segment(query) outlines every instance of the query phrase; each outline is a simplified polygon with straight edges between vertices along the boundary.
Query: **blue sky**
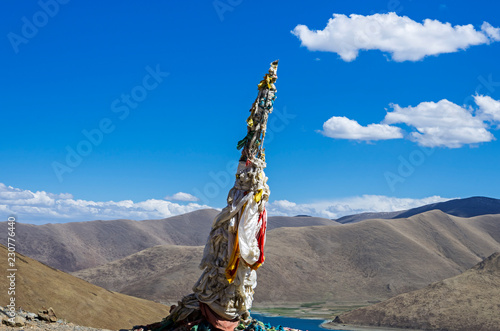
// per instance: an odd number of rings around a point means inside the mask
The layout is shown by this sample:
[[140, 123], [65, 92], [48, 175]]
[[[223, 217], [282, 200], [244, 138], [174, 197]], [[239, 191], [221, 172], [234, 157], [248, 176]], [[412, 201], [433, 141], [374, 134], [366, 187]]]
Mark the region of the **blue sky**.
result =
[[480, 195], [499, 198], [500, 125], [500, 32], [499, 3], [492, 1], [313, 1], [303, 2], [230, 0], [204, 1], [108, 1], [104, 3], [61, 0], [22, 2], [4, 0], [0, 23], [2, 71], [0, 174], [0, 213], [17, 214], [21, 221], [44, 222], [120, 218], [160, 218], [203, 207], [223, 207], [234, 176], [234, 164], [239, 156], [235, 143], [245, 135], [245, 120], [257, 91], [256, 86], [273, 60], [280, 59], [277, 84], [278, 94], [266, 146], [270, 192], [270, 214], [312, 214], [332, 218], [364, 210], [396, 210], [445, 199]]

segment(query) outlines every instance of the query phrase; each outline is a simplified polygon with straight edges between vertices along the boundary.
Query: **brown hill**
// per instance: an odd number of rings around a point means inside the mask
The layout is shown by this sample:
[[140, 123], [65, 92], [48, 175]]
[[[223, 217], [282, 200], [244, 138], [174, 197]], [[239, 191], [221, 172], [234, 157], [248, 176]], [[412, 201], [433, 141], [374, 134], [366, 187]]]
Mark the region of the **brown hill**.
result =
[[355, 310], [339, 316], [342, 321], [351, 324], [411, 328], [417, 328], [429, 330], [470, 331], [500, 331], [500, 253], [495, 253], [472, 268], [459, 275], [430, 285], [425, 288], [408, 293], [402, 294], [383, 302], [372, 306]]
[[165, 245], [152, 247], [119, 260], [104, 265], [71, 273], [83, 279], [89, 280], [94, 284], [110, 290], [165, 303], [174, 303], [190, 290], [202, 272], [198, 268], [203, 252], [203, 246], [196, 247], [172, 245]]
[[318, 226], [324, 225], [331, 226], [337, 226], [341, 225], [341, 224], [332, 220], [324, 218], [307, 216], [296, 216], [292, 217], [286, 216], [272, 216], [268, 218], [267, 230], [271, 230], [284, 227], [295, 227]]
[[[348, 225], [293, 228], [280, 228], [269, 231], [266, 247], [266, 262], [259, 272], [259, 282], [255, 296], [257, 304], [272, 303], [276, 305], [283, 304], [324, 301], [337, 303], [364, 302], [383, 300], [401, 293], [421, 288], [433, 282], [457, 275], [492, 253], [500, 250], [500, 215], [489, 215], [467, 218], [454, 217], [438, 211], [431, 211], [405, 219], [381, 220], [369, 220]], [[201, 273], [196, 266], [201, 259], [202, 248], [158, 246], [101, 267], [79, 271], [76, 275], [96, 284], [125, 293], [155, 300], [174, 301], [188, 292]]]
[[[65, 271], [74, 271], [97, 266], [128, 256], [153, 246], [169, 244], [173, 245], [196, 246], [204, 245], [208, 236], [214, 218], [219, 211], [212, 209], [204, 209], [165, 219], [137, 221], [127, 220], [96, 221], [38, 225], [17, 223], [16, 236], [22, 244], [19, 248], [19, 252], [53, 267]], [[327, 219], [312, 217], [269, 217], [269, 229], [287, 226], [328, 225], [338, 225], [338, 223]], [[6, 234], [7, 222], [1, 222], [0, 231]], [[6, 244], [6, 237], [1, 237], [0, 244]]]
[[[54, 269], [17, 252], [16, 261], [16, 280], [15, 298], [16, 306], [28, 311], [36, 312], [43, 307], [53, 307], [58, 318], [80, 325], [110, 329], [130, 328], [134, 325], [146, 323], [152, 320], [159, 320], [168, 314], [169, 307], [158, 303], [109, 291], [58, 270]], [[7, 306], [10, 296], [7, 295], [8, 281], [6, 268], [2, 267], [0, 274], [0, 286], [6, 293], [1, 295], [0, 306]], [[7, 248], [0, 244], [0, 257], [1, 261], [7, 261]]]

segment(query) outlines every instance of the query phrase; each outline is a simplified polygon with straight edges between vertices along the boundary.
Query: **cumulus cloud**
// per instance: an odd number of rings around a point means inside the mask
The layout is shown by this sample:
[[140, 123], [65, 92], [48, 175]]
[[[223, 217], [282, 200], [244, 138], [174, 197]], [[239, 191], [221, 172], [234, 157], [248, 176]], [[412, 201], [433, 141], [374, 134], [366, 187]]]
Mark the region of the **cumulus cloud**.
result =
[[[191, 203], [184, 205], [163, 200], [153, 199], [137, 202], [131, 200], [113, 201], [96, 201], [75, 199], [69, 194], [54, 194], [43, 191], [34, 192], [17, 188], [0, 183], [0, 215], [5, 221], [9, 215], [16, 215], [19, 222], [39, 224], [81, 221], [121, 219], [132, 219], [137, 220], [165, 218], [205, 208], [211, 208], [210, 206]], [[398, 198], [376, 195], [364, 195], [340, 199], [337, 199], [306, 204], [300, 204], [285, 200], [278, 200], [267, 204], [267, 209], [270, 216], [293, 216], [303, 214], [334, 219], [347, 215], [365, 212], [382, 212], [404, 210], [432, 203], [441, 202], [449, 199], [436, 196], [420, 199]]]
[[151, 199], [139, 202], [135, 202], [131, 200], [116, 201], [95, 201], [76, 199], [69, 193], [55, 194], [42, 191], [33, 192], [29, 190], [24, 190], [0, 183], [0, 213], [5, 216], [16, 215], [20, 222], [40, 223], [78, 221], [121, 219], [133, 219], [137, 220], [150, 219], [159, 219], [173, 216], [205, 208], [211, 207], [194, 203], [180, 204], [158, 199]]
[[[354, 120], [343, 117], [333, 117], [324, 123], [322, 134], [331, 138], [357, 140], [361, 141], [406, 138], [426, 147], [437, 147], [458, 148], [463, 146], [492, 141], [496, 137], [488, 130], [500, 124], [500, 101], [495, 100], [488, 96], [476, 95], [474, 99], [477, 105], [476, 109], [458, 105], [445, 99], [435, 102], [423, 102], [414, 107], [402, 107], [396, 104], [391, 104], [392, 110], [388, 112], [381, 124], [370, 124], [364, 127], [360, 125]], [[414, 131], [406, 133], [395, 124], [404, 124]]]
[[192, 201], [190, 202], [200, 201], [198, 200], [200, 199], [195, 196], [188, 193], [182, 192], [178, 192], [171, 196], [167, 196], [164, 198], [165, 200], [182, 201]]
[[341, 14], [334, 14], [323, 30], [310, 30], [306, 25], [297, 25], [291, 32], [301, 40], [301, 45], [306, 47], [311, 51], [323, 51], [336, 53], [345, 61], [352, 61], [356, 59], [360, 50], [378, 50], [391, 54], [393, 60], [400, 62], [405, 61], [418, 61], [427, 56], [455, 52], [466, 49], [470, 46], [484, 44], [500, 40], [500, 29], [492, 26], [486, 22], [482, 23], [481, 30], [476, 30], [471, 24], [453, 26], [449, 23], [443, 23], [437, 20], [426, 19], [421, 23], [415, 21], [406, 16], [398, 16], [395, 12], [384, 14], [376, 14], [367, 16], [352, 14], [348, 16]]
[[394, 111], [387, 113], [383, 123], [393, 124], [400, 123], [415, 127], [416, 131], [409, 134], [409, 138], [422, 146], [431, 147], [443, 147], [456, 148], [461, 147], [465, 144], [474, 144], [492, 141], [494, 138], [493, 134], [487, 130], [488, 124], [477, 116], [474, 116], [472, 109], [468, 109], [455, 104], [445, 99], [436, 102], [423, 102], [415, 107], [401, 107], [398, 105], [392, 105]]
[[361, 126], [357, 121], [349, 119], [345, 117], [338, 117], [334, 116], [323, 124], [323, 131], [318, 131], [328, 137], [335, 138], [370, 141], [403, 138], [402, 130], [398, 127], [392, 126], [385, 124], [371, 124], [367, 126]]
[[366, 212], [387, 212], [405, 210], [429, 204], [450, 200], [439, 196], [433, 196], [421, 199], [399, 198], [377, 195], [363, 195], [352, 197], [318, 202], [306, 204], [299, 204], [285, 200], [278, 200], [268, 204], [267, 208], [270, 215], [292, 216], [301, 215], [306, 215], [336, 219], [348, 215]]

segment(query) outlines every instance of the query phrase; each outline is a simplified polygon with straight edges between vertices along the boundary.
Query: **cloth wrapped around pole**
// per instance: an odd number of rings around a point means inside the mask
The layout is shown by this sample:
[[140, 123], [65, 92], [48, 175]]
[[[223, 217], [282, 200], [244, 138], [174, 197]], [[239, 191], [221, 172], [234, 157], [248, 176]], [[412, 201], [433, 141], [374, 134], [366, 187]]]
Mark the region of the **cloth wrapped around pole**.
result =
[[247, 326], [251, 322], [249, 310], [252, 306], [254, 290], [258, 284], [256, 270], [265, 262], [264, 247], [266, 239], [267, 215], [265, 207], [270, 194], [264, 169], [266, 168], [265, 153], [263, 146], [267, 125], [268, 116], [272, 112], [275, 99], [278, 61], [273, 61], [268, 72], [258, 86], [258, 95], [250, 110], [250, 116], [246, 119], [247, 133], [237, 144], [237, 148], [242, 150], [234, 186], [228, 193], [227, 206], [215, 217], [204, 251], [200, 267], [203, 271], [193, 288], [193, 293], [186, 296], [172, 309], [170, 314], [154, 330], [178, 330], [203, 329], [207, 324], [209, 329], [233, 331], [240, 323]]

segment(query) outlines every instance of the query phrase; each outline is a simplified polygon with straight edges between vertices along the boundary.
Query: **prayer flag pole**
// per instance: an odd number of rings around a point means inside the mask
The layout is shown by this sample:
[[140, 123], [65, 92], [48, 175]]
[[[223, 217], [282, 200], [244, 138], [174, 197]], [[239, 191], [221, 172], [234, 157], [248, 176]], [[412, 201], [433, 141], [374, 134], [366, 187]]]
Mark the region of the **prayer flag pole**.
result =
[[186, 296], [171, 310], [170, 314], [154, 330], [189, 330], [194, 327], [199, 331], [214, 329], [233, 331], [240, 321], [250, 323], [249, 310], [252, 306], [254, 290], [257, 283], [256, 271], [264, 261], [264, 246], [266, 238], [267, 215], [265, 206], [270, 193], [264, 170], [266, 166], [263, 144], [266, 132], [268, 116], [272, 112], [275, 99], [278, 61], [272, 62], [269, 70], [258, 85], [258, 95], [250, 110], [250, 116], [246, 119], [247, 135], [237, 143], [237, 148], [242, 150], [236, 175], [235, 184], [228, 194], [226, 207], [215, 217], [200, 266], [203, 271], [199, 279], [193, 287], [193, 293]]

